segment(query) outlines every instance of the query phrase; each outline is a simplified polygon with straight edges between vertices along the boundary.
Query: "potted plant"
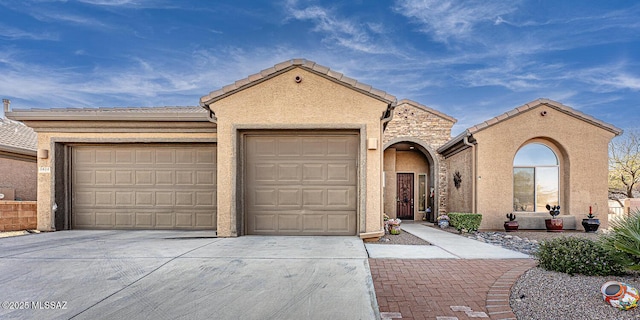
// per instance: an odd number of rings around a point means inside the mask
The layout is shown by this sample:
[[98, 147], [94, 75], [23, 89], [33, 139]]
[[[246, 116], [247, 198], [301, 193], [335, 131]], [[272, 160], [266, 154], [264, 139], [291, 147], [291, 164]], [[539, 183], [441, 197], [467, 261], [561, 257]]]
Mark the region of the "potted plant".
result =
[[388, 226], [388, 230], [390, 234], [394, 235], [398, 235], [401, 233], [401, 229], [400, 227], [401, 223], [401, 219], [397, 218], [395, 219], [390, 219], [385, 222]]
[[582, 224], [585, 230], [585, 232], [589, 233], [593, 233], [597, 231], [600, 225], [600, 223], [599, 219], [595, 219], [595, 217], [592, 212], [592, 208], [590, 205], [589, 210], [589, 214], [587, 215], [587, 219], [582, 219]]
[[442, 214], [438, 216], [437, 221], [438, 226], [443, 229], [448, 227], [450, 219], [448, 215], [444, 214]]
[[512, 213], [509, 213], [505, 216], [510, 220], [504, 222], [504, 227], [506, 232], [514, 232], [518, 230], [519, 226], [518, 221], [514, 220], [516, 219], [516, 215]]
[[558, 218], [556, 218], [560, 213], [560, 206], [558, 205], [551, 206], [547, 203], [546, 207], [552, 217], [551, 219], [545, 219], [545, 223], [547, 231], [550, 232], [562, 232], [563, 230], [563, 220]]

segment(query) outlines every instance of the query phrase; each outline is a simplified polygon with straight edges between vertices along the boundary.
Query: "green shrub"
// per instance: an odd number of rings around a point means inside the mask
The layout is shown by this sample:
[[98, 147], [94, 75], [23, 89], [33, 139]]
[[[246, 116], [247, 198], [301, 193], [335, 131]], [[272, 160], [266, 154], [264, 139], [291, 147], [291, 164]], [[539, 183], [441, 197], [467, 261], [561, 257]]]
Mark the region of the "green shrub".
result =
[[640, 210], [635, 210], [631, 215], [610, 221], [610, 225], [612, 232], [602, 238], [602, 245], [610, 250], [615, 252], [624, 262], [625, 265], [631, 269], [636, 270], [640, 270]]
[[598, 276], [617, 275], [623, 273], [624, 268], [623, 261], [611, 251], [606, 248], [599, 243], [588, 239], [572, 237], [561, 237], [542, 242], [536, 255], [539, 262], [539, 266], [545, 269], [570, 274], [578, 274]]
[[466, 213], [447, 213], [450, 218], [450, 225], [460, 232], [464, 231], [468, 232], [472, 232], [477, 231], [480, 225], [482, 218], [482, 214]]

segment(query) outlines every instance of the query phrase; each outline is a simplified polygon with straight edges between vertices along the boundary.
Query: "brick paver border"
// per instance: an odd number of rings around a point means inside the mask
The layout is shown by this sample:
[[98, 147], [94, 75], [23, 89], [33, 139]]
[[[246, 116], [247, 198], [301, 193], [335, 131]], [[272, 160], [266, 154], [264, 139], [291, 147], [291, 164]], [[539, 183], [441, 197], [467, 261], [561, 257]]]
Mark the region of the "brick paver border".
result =
[[490, 288], [487, 294], [486, 307], [488, 314], [491, 320], [516, 320], [516, 316], [510, 306], [510, 292], [517, 279], [528, 270], [536, 266], [537, 264], [534, 260], [530, 260], [529, 262], [511, 269], [498, 278]]

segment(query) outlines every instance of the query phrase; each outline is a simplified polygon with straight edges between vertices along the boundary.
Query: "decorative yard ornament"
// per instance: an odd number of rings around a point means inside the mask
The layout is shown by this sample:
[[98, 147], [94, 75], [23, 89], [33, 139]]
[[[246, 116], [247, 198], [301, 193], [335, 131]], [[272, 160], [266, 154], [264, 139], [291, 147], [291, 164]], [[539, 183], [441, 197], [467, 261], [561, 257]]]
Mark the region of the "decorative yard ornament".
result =
[[453, 175], [453, 179], [456, 189], [459, 189], [461, 185], [462, 180], [461, 175], [459, 171], [456, 171]]
[[612, 306], [619, 309], [624, 310], [628, 310], [636, 307], [639, 299], [639, 294], [637, 289], [625, 283], [620, 282], [616, 281], [609, 281], [604, 283], [601, 289], [602, 294], [604, 300]]

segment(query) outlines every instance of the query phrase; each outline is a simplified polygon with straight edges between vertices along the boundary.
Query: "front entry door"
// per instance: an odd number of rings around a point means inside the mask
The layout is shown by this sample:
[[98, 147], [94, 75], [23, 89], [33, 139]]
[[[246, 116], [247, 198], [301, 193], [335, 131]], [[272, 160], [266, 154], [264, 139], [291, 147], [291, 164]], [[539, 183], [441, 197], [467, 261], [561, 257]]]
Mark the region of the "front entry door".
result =
[[406, 219], [413, 219], [414, 211], [414, 177], [413, 173], [397, 173], [397, 209], [396, 214], [397, 218]]

